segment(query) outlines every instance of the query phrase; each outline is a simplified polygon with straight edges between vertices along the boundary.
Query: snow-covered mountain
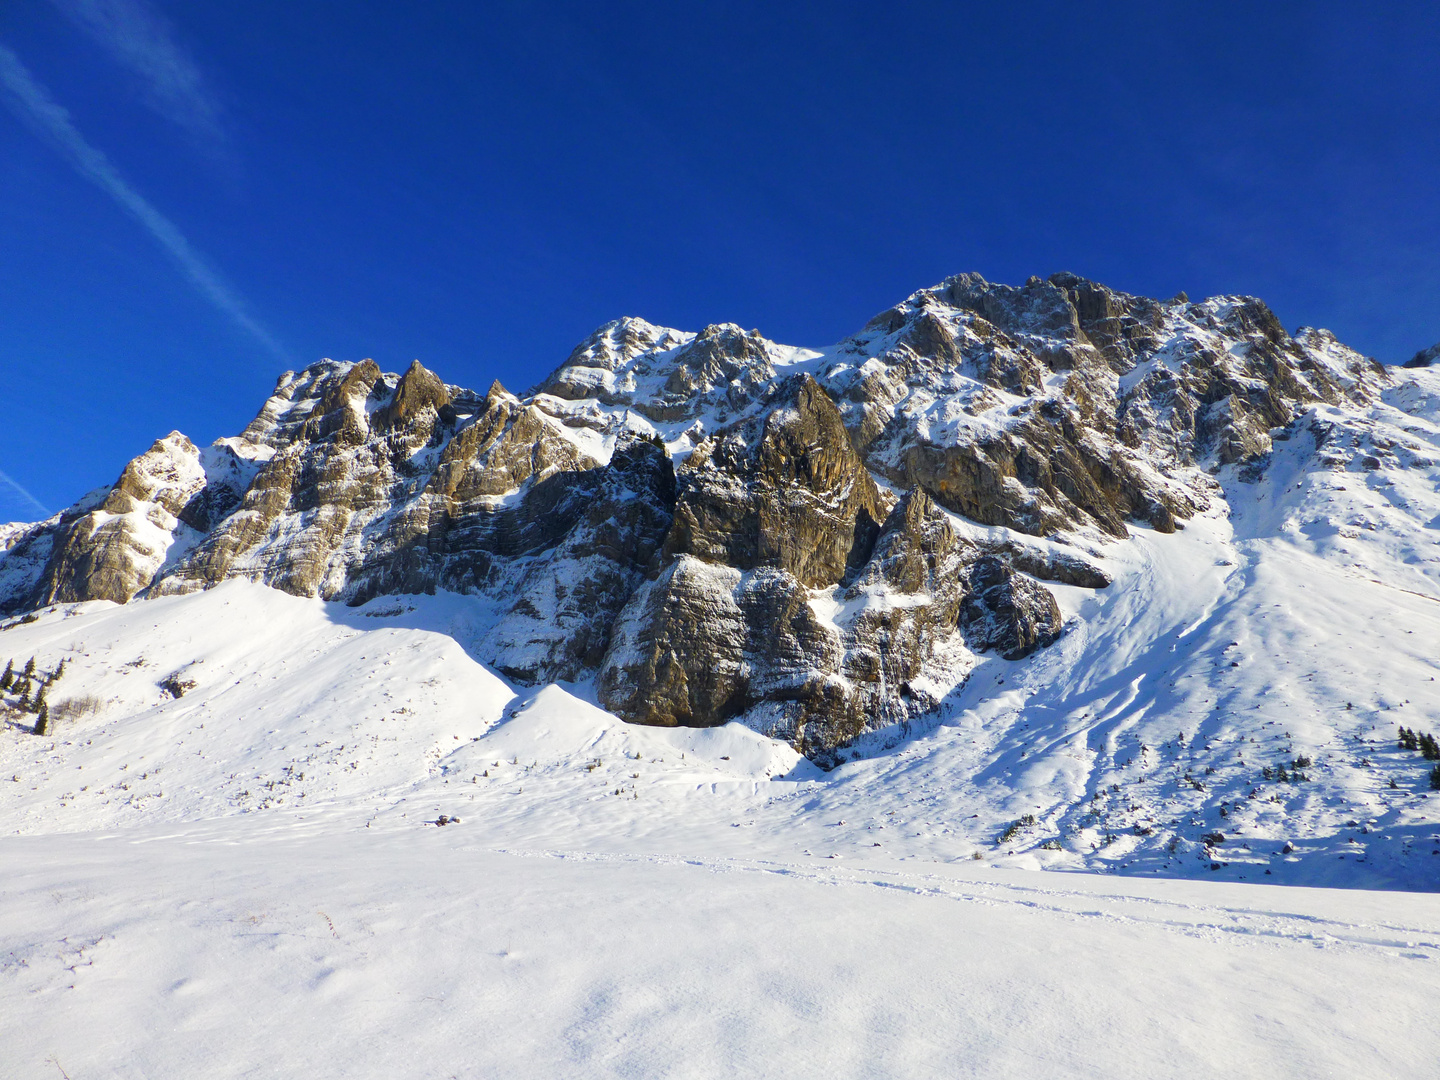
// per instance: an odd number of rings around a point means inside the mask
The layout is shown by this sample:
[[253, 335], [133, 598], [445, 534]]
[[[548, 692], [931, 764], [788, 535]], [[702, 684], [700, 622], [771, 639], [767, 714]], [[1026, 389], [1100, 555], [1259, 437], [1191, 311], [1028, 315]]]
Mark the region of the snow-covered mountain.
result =
[[833, 348], [794, 349], [726, 324], [691, 334], [627, 319], [600, 328], [532, 393], [469, 393], [414, 365], [403, 376], [331, 361], [285, 375], [248, 429], [204, 449], [173, 432], [126, 466], [118, 480], [45, 523], [0, 527], [0, 721], [0, 1074], [7, 1076], [953, 1076], [1432, 1076], [1440, 1038], [1423, 1019], [1440, 990], [1440, 792], [1431, 789], [1440, 677], [1440, 347], [1387, 369], [1311, 329], [1287, 335], [1256, 299], [1149, 301], [1060, 274], [1013, 289], [963, 275], [916, 294]]
[[[0, 562], [1, 654], [66, 672], [48, 691], [60, 717], [45, 755], [33, 739], [11, 739], [0, 767], [29, 763], [34, 791], [10, 801], [14, 828], [40, 827], [58, 801], [103, 817], [232, 814], [320, 799], [395, 805], [396, 791], [485, 774], [485, 759], [530, 757], [539, 771], [524, 787], [562, 801], [690, 784], [691, 770], [649, 743], [636, 751], [670, 763], [634, 776], [595, 740], [649, 738], [616, 726], [510, 748], [535, 701], [655, 727], [712, 728], [734, 721], [779, 745], [745, 751], [747, 795], [701, 812], [767, 821], [788, 844], [874, 844], [874, 829], [904, 823], [905, 852], [955, 858], [978, 854], [1036, 864], [1435, 886], [1429, 763], [1397, 743], [1398, 727], [1429, 732], [1438, 710], [1440, 378], [1428, 365], [1387, 369], [1315, 329], [1288, 334], [1255, 298], [1151, 301], [1061, 273], [1014, 289], [965, 274], [913, 295], [832, 348], [785, 347], [729, 324], [686, 333], [627, 318], [601, 327], [530, 394], [468, 392], [415, 364], [403, 375], [327, 361], [285, 376], [246, 431], [201, 450], [175, 432], [127, 465], [119, 479], [48, 521], [9, 532]], [[194, 746], [175, 782], [140, 791], [113, 771], [139, 755], [168, 757]], [[62, 770], [72, 758], [110, 779], [78, 786]], [[805, 813], [772, 786], [799, 784]], [[29, 730], [30, 715], [11, 709], [11, 731]], [[324, 736], [302, 755], [297, 732]], [[795, 751], [831, 773], [804, 773]]]

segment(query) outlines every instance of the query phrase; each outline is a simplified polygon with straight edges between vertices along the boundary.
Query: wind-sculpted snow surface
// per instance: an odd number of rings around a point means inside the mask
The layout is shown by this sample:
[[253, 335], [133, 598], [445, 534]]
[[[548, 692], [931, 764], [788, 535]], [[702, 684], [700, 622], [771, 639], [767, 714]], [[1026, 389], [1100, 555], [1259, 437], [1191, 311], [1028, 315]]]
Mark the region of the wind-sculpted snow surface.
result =
[[1424, 1016], [1440, 990], [1435, 896], [1099, 880], [953, 867], [486, 846], [469, 826], [329, 830], [305, 821], [279, 837], [249, 821], [112, 837], [0, 838], [14, 868], [0, 897], [0, 1032], [8, 1077], [113, 1076], [240, 1078], [260, 1075], [355, 1080], [466, 1078], [946, 1077], [1128, 1080], [1339, 1076], [1427, 1080], [1440, 1043]]

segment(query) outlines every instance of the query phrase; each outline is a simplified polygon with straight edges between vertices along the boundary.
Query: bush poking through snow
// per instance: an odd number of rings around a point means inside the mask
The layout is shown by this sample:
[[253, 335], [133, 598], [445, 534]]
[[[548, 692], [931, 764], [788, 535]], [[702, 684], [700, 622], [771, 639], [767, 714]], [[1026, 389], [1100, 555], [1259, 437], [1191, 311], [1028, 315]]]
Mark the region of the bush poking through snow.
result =
[[1010, 825], [1001, 836], [999, 842], [1004, 843], [1019, 833], [1036, 825], [1038, 821], [1033, 814], [1025, 814]]
[[159, 683], [160, 689], [176, 699], [182, 698], [187, 691], [194, 689], [198, 684], [194, 679], [182, 679], [178, 672], [167, 677]]
[[102, 705], [101, 699], [94, 695], [84, 695], [59, 701], [50, 712], [55, 722], [76, 719], [88, 715], [98, 713]]
[[1402, 726], [1399, 729], [1398, 748], [1404, 750], [1419, 751], [1426, 760], [1440, 760], [1440, 745], [1432, 734], [1426, 733], [1420, 733]]
[[1267, 780], [1271, 780], [1282, 783], [1300, 783], [1309, 781], [1310, 777], [1302, 769], [1311, 765], [1311, 761], [1308, 757], [1302, 756], [1291, 761], [1289, 770], [1284, 762], [1273, 768], [1268, 766], [1262, 767], [1262, 777]]

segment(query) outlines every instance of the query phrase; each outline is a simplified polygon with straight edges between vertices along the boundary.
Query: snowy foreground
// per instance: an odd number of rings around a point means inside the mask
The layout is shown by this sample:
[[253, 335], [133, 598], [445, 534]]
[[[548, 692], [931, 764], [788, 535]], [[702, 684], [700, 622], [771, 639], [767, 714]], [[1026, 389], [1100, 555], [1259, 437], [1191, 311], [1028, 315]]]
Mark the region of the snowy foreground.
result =
[[482, 827], [352, 829], [323, 814], [5, 841], [3, 1070], [8, 1077], [79, 1077], [908, 1076], [1131, 1077], [1433, 1077], [1438, 1048], [1431, 1017], [1440, 993], [1440, 904], [1434, 896], [1184, 882], [1140, 882], [951, 865], [905, 866], [873, 858], [842, 862], [495, 848]]
[[[1440, 508], [1424, 474], [1396, 473], [1379, 490], [1350, 474], [1307, 471], [1280, 451], [1260, 484], [1227, 488], [1229, 504], [1170, 537], [1142, 531], [1105, 552], [1116, 584], [1098, 593], [1056, 586], [1070, 628], [1056, 646], [1013, 664], [989, 657], [931, 725], [878, 734], [829, 775], [748, 729], [667, 730], [627, 726], [594, 705], [585, 686], [516, 691], [466, 652], [490, 616], [467, 597], [384, 597], [353, 609], [232, 582], [189, 596], [54, 608], [0, 630], [0, 658], [67, 668], [49, 696], [59, 720], [52, 738], [31, 735], [29, 715], [11, 711], [0, 739], [0, 1077], [973, 1076], [1434, 1077], [1440, 1052], [1433, 1015], [1440, 983], [1440, 806], [1418, 755], [1395, 749], [1396, 725], [1435, 730], [1440, 609], [1429, 529]], [[1304, 755], [1314, 760], [1304, 784], [1265, 783], [1259, 770]], [[159, 686], [171, 676], [193, 685], [178, 700]]]

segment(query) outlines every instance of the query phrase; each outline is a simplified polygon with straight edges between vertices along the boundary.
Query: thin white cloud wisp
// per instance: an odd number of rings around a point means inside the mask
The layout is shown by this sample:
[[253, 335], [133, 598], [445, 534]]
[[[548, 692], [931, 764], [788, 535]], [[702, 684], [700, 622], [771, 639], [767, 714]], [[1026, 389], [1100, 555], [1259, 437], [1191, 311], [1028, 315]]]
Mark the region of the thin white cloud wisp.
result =
[[219, 104], [209, 89], [199, 67], [183, 47], [168, 19], [144, 0], [52, 0], [71, 22], [141, 80], [149, 107], [190, 134], [192, 138], [215, 149], [226, 143]]
[[286, 360], [285, 352], [271, 335], [248, 312], [238, 293], [196, 252], [178, 228], [126, 182], [103, 152], [89, 143], [75, 126], [68, 111], [36, 80], [14, 52], [0, 44], [0, 82], [9, 92], [8, 98], [15, 114], [50, 140], [81, 174], [107, 193], [160, 243], [200, 292], [232, 320], [279, 359]]

